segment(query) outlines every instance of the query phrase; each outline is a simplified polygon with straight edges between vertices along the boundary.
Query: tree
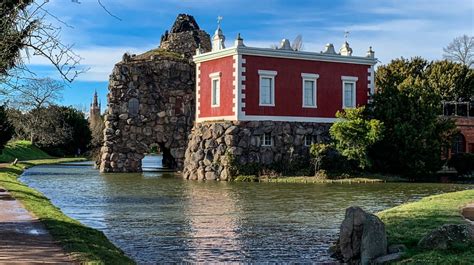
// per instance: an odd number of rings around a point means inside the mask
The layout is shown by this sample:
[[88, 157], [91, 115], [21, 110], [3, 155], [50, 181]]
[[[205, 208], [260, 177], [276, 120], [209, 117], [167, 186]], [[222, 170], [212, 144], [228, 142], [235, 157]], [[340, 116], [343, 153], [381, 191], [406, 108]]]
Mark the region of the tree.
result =
[[474, 37], [466, 35], [464, 35], [454, 39], [447, 47], [443, 48], [444, 53], [443, 58], [451, 61], [458, 62], [470, 68], [474, 65]]
[[312, 158], [312, 162], [314, 166], [315, 174], [321, 169], [321, 164], [329, 149], [330, 145], [322, 143], [315, 143], [311, 145], [310, 149], [310, 153]]
[[82, 154], [87, 150], [92, 138], [91, 133], [88, 122], [83, 113], [71, 107], [66, 107], [62, 106], [64, 107], [59, 107], [59, 112], [68, 128], [70, 127], [71, 135], [64, 143], [51, 147], [59, 151], [56, 155], [63, 155]]
[[59, 156], [77, 154], [80, 148], [82, 154], [86, 151], [91, 139], [91, 133], [83, 113], [78, 111], [71, 107], [58, 106], [54, 105], [37, 108], [25, 113], [17, 110], [10, 110], [9, 117], [13, 124], [18, 138], [28, 139], [37, 146], [42, 148], [51, 154]]
[[370, 149], [369, 154], [378, 170], [406, 175], [410, 177], [415, 178], [432, 173], [439, 169], [441, 165], [440, 153], [443, 147], [449, 146], [450, 138], [455, 133], [455, 126], [452, 120], [442, 118], [437, 115], [441, 112], [441, 101], [442, 97], [438, 90], [432, 87], [427, 79], [427, 71], [428, 63], [419, 57], [408, 60], [402, 58], [394, 60], [389, 64], [379, 67], [376, 77], [376, 84], [378, 91], [370, 108], [370, 116], [383, 122], [385, 130], [382, 138]]
[[441, 100], [448, 101], [459, 101], [457, 100], [469, 101], [474, 94], [474, 70], [460, 63], [453, 62], [446, 60], [441, 61], [436, 61], [432, 62], [427, 66], [425, 76], [430, 87], [434, 89], [436, 93], [439, 93]]
[[40, 79], [32, 79], [28, 80], [25, 84], [14, 87], [9, 94], [7, 98], [10, 100], [11, 104], [19, 109], [26, 110], [38, 109], [44, 107], [55, 104], [61, 97], [64, 86], [61, 82], [54, 80], [50, 78], [42, 78]]
[[14, 131], [13, 127], [9, 121], [7, 115], [5, 108], [5, 106], [0, 106], [0, 155], [5, 145], [12, 137], [14, 133]]
[[89, 125], [90, 130], [92, 133], [91, 147], [94, 148], [99, 148], [103, 145], [104, 134], [103, 132], [105, 128], [104, 120], [103, 122], [101, 115], [97, 117], [89, 117], [90, 120]]
[[46, 0], [41, 1], [25, 0], [5, 0], [0, 2], [0, 36], [2, 40], [0, 43], [0, 76], [4, 84], [16, 85], [10, 79], [21, 78], [21, 73], [25, 71], [31, 73], [23, 63], [23, 59], [20, 52], [24, 50], [27, 56], [32, 55], [40, 56], [48, 60], [58, 71], [61, 76], [66, 80], [71, 82], [81, 73], [86, 70], [77, 68], [82, 58], [73, 52], [72, 45], [66, 45], [61, 42], [60, 37], [61, 27], [55, 26], [46, 22], [46, 17], [51, 17], [64, 25], [68, 25], [49, 12], [43, 7], [50, 1]]
[[361, 107], [359, 108], [351, 109], [347, 109], [343, 112], [337, 112], [336, 116], [339, 120], [332, 125], [330, 129], [330, 134], [335, 143], [336, 150], [342, 155], [349, 159], [357, 162], [360, 168], [365, 169], [370, 167], [371, 163], [368, 154], [368, 149], [381, 138], [383, 130], [383, 124], [379, 120], [373, 119], [367, 119], [364, 114], [365, 108]]

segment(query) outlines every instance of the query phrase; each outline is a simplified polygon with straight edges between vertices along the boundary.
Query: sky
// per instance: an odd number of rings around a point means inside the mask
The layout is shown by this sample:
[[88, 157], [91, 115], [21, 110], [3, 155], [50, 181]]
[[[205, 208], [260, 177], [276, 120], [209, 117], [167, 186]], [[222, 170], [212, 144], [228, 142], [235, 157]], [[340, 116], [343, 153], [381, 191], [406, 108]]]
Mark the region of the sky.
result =
[[[160, 36], [170, 28], [179, 13], [186, 13], [193, 15], [200, 27], [212, 35], [217, 25], [217, 16], [223, 16], [222, 26], [227, 46], [231, 46], [236, 35], [240, 32], [246, 46], [265, 47], [279, 43], [282, 38], [294, 39], [300, 33], [303, 37], [303, 50], [308, 51], [320, 52], [326, 43], [333, 43], [337, 51], [344, 41], [344, 32], [349, 31], [348, 41], [353, 49], [353, 55], [363, 56], [371, 45], [380, 64], [388, 64], [393, 59], [402, 57], [407, 58], [418, 56], [431, 60], [441, 59], [444, 47], [455, 38], [464, 34], [474, 36], [474, 0], [468, 0], [382, 0], [320, 0], [251, 0], [235, 1], [213, 0], [100, 0], [107, 10], [120, 20], [108, 14], [100, 5], [97, 0], [49, 0], [45, 7], [49, 13], [58, 18], [48, 17], [51, 23], [62, 27], [61, 38], [65, 44], [73, 44], [75, 52], [83, 58], [81, 65], [90, 69], [65, 88], [61, 104], [88, 109], [94, 91], [98, 92], [103, 111], [106, 106], [106, 96], [109, 76], [115, 63], [119, 62], [125, 52], [139, 54], [159, 46]], [[40, 77], [60, 78], [57, 72], [43, 59], [33, 56], [28, 63], [31, 69]]]

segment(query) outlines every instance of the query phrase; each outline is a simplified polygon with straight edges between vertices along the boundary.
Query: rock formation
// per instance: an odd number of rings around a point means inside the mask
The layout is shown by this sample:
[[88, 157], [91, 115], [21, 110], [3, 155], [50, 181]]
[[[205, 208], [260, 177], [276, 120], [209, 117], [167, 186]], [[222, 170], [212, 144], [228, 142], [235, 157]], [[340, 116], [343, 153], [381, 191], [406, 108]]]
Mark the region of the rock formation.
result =
[[200, 29], [192, 16], [180, 14], [175, 22], [171, 31], [163, 36], [160, 48], [136, 56], [124, 53], [123, 60], [116, 64], [110, 76], [107, 113], [105, 117], [104, 143], [101, 149], [101, 157], [100, 168], [101, 172], [141, 172], [141, 160], [152, 145], [158, 145], [163, 154], [163, 164], [173, 168], [182, 168], [187, 144], [188, 135], [193, 125], [195, 113], [195, 66], [190, 57], [199, 46], [206, 51], [210, 50], [210, 38], [208, 34]]
[[432, 231], [420, 240], [418, 244], [419, 247], [425, 249], [431, 249], [445, 250], [451, 247], [456, 244], [469, 244], [474, 242], [474, 227], [468, 224], [446, 224]]
[[383, 222], [376, 216], [366, 212], [359, 207], [350, 207], [346, 210], [345, 217], [340, 228], [340, 233], [336, 251], [343, 261], [350, 264], [369, 264], [378, 257], [385, 256], [387, 253], [387, 238]]

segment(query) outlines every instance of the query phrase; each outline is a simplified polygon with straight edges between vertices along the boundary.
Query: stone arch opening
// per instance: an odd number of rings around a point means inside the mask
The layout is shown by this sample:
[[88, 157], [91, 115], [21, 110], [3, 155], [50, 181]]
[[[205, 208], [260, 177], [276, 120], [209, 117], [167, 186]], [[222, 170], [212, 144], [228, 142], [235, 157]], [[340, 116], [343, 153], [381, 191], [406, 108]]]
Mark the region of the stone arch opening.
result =
[[168, 148], [166, 148], [164, 143], [160, 143], [159, 145], [160, 147], [162, 158], [162, 163], [163, 167], [173, 169], [177, 167], [177, 163], [176, 163], [175, 159], [171, 153], [171, 150]]

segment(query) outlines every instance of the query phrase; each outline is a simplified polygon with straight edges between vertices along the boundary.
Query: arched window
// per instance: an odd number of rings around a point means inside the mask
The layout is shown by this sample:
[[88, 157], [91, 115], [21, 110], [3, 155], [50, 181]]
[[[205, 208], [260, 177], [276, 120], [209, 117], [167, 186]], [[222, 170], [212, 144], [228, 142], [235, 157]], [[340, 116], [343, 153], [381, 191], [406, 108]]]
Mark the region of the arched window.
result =
[[453, 154], [462, 153], [466, 152], [465, 151], [465, 144], [466, 146], [465, 138], [460, 132], [453, 137], [452, 147], [451, 150]]
[[139, 103], [138, 99], [134, 98], [131, 98], [128, 103], [128, 110], [130, 115], [134, 116], [138, 115], [139, 109]]

